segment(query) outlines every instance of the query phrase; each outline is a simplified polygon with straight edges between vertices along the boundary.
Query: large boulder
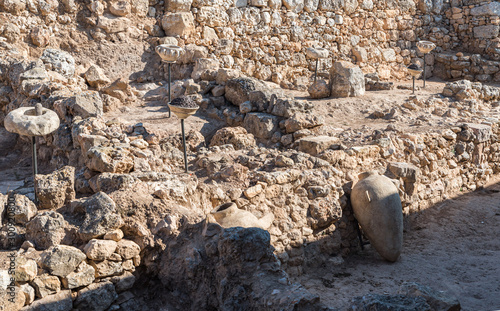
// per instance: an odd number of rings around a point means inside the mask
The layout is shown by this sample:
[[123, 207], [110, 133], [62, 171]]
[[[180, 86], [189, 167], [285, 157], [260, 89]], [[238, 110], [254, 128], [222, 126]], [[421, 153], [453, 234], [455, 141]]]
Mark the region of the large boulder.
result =
[[339, 144], [339, 138], [335, 137], [325, 136], [310, 136], [299, 139], [299, 151], [311, 154], [311, 155], [316, 156], [322, 152], [330, 148]]
[[35, 290], [37, 298], [43, 298], [50, 295], [58, 293], [60, 290], [61, 285], [58, 277], [53, 275], [43, 274], [36, 277], [31, 283]]
[[53, 295], [49, 295], [44, 297], [45, 298], [35, 300], [32, 304], [22, 309], [24, 311], [71, 311], [73, 308], [73, 303], [71, 294], [71, 290], [63, 290]]
[[15, 223], [23, 225], [30, 221], [37, 213], [37, 209], [35, 204], [27, 197], [23, 195], [19, 194], [12, 194], [9, 199], [9, 209], [8, 209], [10, 216], [14, 219]]
[[97, 146], [99, 147], [92, 147], [88, 150], [87, 155], [85, 162], [86, 165], [90, 170], [99, 172], [122, 173], [127, 173], [131, 171], [134, 166], [134, 158], [128, 149], [117, 149], [110, 147]]
[[85, 211], [85, 217], [84, 221], [80, 227], [78, 232], [81, 239], [85, 241], [103, 236], [108, 232], [121, 227], [123, 224], [122, 218], [118, 212], [114, 201], [106, 194], [102, 192], [99, 192], [87, 199], [83, 204]]
[[166, 1], [165, 2], [165, 7], [166, 11], [174, 13], [179, 12], [190, 12], [191, 7], [193, 0], [168, 0]]
[[[94, 64], [92, 64], [86, 72], [85, 71], [84, 77], [91, 87], [98, 88], [108, 84], [112, 82], [107, 78], [105, 74], [101, 68]], [[126, 1], [121, 1], [124, 2]]]
[[364, 95], [365, 91], [365, 82], [364, 75], [359, 66], [357, 66], [347, 61], [338, 61], [333, 64], [330, 73], [331, 96], [336, 97], [351, 97], [360, 96]]
[[72, 272], [62, 278], [62, 283], [65, 288], [72, 289], [81, 287], [89, 285], [93, 283], [95, 279], [95, 269], [84, 261], [82, 261], [75, 271]]
[[41, 212], [26, 224], [26, 239], [34, 242], [38, 249], [46, 249], [61, 242], [65, 235], [65, 228], [67, 224], [62, 215], [54, 211]]
[[74, 76], [75, 70], [75, 61], [73, 57], [68, 53], [64, 51], [49, 48], [45, 50], [40, 58], [44, 63], [47, 70], [51, 70], [59, 73], [65, 77], [70, 78]]
[[330, 87], [326, 81], [322, 79], [316, 81], [308, 88], [308, 92], [311, 97], [311, 98], [316, 99], [325, 98], [330, 96], [331, 91]]
[[89, 259], [94, 260], [101, 261], [109, 258], [115, 251], [117, 247], [117, 242], [112, 240], [107, 240], [91, 239], [84, 248], [85, 253]]
[[60, 117], [63, 118], [67, 114], [74, 116], [80, 116], [84, 119], [91, 117], [95, 117], [102, 116], [103, 112], [103, 103], [101, 97], [98, 92], [94, 91], [85, 91], [61, 101], [54, 103], [56, 112], [58, 112]]
[[82, 251], [77, 248], [71, 246], [63, 245], [57, 245], [51, 247], [42, 253], [40, 259], [40, 266], [50, 272], [50, 274], [61, 277], [65, 277], [75, 270], [79, 266], [82, 261], [86, 259], [86, 255]]
[[39, 207], [42, 209], [57, 209], [75, 199], [75, 191], [74, 187], [75, 173], [75, 168], [71, 166], [64, 166], [64, 167], [47, 175], [41, 175], [39, 174], [35, 176], [35, 189], [39, 203]]
[[267, 89], [266, 85], [257, 79], [253, 78], [245, 77], [238, 78], [232, 79], [226, 82], [225, 91], [225, 95], [226, 99], [234, 105], [239, 106], [243, 103], [250, 100], [249, 95], [252, 92], [258, 90]]
[[110, 305], [118, 298], [114, 285], [108, 281], [109, 282], [95, 283], [91, 284], [87, 287], [79, 291], [76, 299], [74, 302], [74, 307], [79, 310], [94, 311], [102, 311], [107, 310]]

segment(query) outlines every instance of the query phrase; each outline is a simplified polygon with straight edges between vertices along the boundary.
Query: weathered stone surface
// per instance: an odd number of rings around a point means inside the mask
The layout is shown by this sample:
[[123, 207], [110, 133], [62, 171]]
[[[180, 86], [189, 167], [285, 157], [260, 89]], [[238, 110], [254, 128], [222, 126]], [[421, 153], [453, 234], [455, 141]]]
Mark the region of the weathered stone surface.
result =
[[283, 4], [287, 9], [296, 13], [301, 12], [304, 7], [304, 0], [283, 0]]
[[234, 79], [235, 79], [241, 76], [241, 72], [235, 69], [232, 69], [222, 68], [218, 70], [216, 78], [216, 83], [220, 85], [225, 85], [227, 81]]
[[9, 209], [9, 215], [14, 219], [15, 223], [19, 224], [24, 225], [32, 219], [37, 213], [37, 209], [35, 204], [27, 197], [23, 195], [17, 194], [12, 194], [10, 201], [10, 206], [14, 207], [13, 209]]
[[75, 61], [73, 57], [68, 53], [64, 51], [53, 49], [46, 49], [40, 58], [46, 65], [46, 69], [51, 70], [57, 72], [61, 74], [66, 78], [70, 78], [74, 75], [75, 71]]
[[32, 107], [21, 107], [12, 111], [5, 117], [4, 122], [5, 129], [10, 132], [25, 136], [45, 136], [55, 131], [59, 127], [60, 123], [58, 116], [54, 111], [45, 108], [41, 108], [42, 114], [40, 115], [36, 115], [36, 108]]
[[74, 247], [65, 245], [57, 245], [48, 249], [41, 254], [41, 258], [40, 263], [41, 267], [49, 271], [53, 275], [64, 277], [73, 272], [76, 268], [86, 257], [84, 253], [78, 249]]
[[[90, 263], [95, 270], [95, 274], [96, 278], [101, 278], [118, 275], [122, 273], [123, 271], [122, 262], [118, 260], [115, 258], [110, 258], [114, 260], [105, 260], [100, 262], [90, 261]], [[120, 256], [117, 257], [120, 258]]]
[[327, 149], [328, 149], [339, 144], [339, 140], [337, 137], [323, 136], [312, 136], [308, 137], [304, 137], [299, 140], [299, 151], [305, 152], [315, 156]]
[[[308, 219], [308, 224], [314, 229], [324, 228], [327, 227], [336, 221], [339, 220], [342, 214], [341, 208], [339, 204], [335, 202], [330, 202], [326, 200], [322, 199], [317, 199], [310, 203], [308, 209], [310, 216]], [[326, 193], [324, 188], [320, 190], [316, 188], [311, 187], [308, 189], [309, 197], [316, 192], [316, 196], [320, 192]]]
[[114, 1], [110, 3], [109, 8], [110, 12], [115, 15], [118, 16], [123, 17], [128, 15], [131, 11], [131, 5], [129, 1], [123, 0], [117, 0], [119, 1]]
[[162, 20], [162, 26], [167, 36], [188, 36], [192, 34], [195, 30], [194, 22], [194, 18], [191, 12], [178, 12], [180, 13], [165, 14]]
[[246, 129], [241, 127], [226, 127], [218, 130], [212, 139], [210, 143], [210, 147], [215, 146], [219, 146], [228, 144], [232, 144], [236, 150], [249, 148], [255, 146], [255, 140], [253, 135], [248, 133]]
[[193, 0], [168, 0], [166, 1], [165, 2], [165, 7], [166, 11], [174, 13], [179, 12], [189, 12], [191, 8], [191, 4], [193, 3]]
[[[7, 311], [17, 311], [21, 309], [25, 305], [26, 301], [25, 295], [22, 291], [22, 287], [18, 286], [11, 287], [7, 288], [5, 284], [5, 287], [0, 285], [0, 300], [2, 303], [1, 309]], [[4, 270], [7, 277], [8, 277], [7, 271]]]
[[397, 293], [407, 296], [412, 297], [423, 297], [431, 308], [433, 310], [457, 311], [461, 310], [460, 303], [456, 297], [447, 294], [440, 291], [437, 291], [427, 286], [422, 285], [417, 283], [403, 283]]
[[46, 249], [52, 246], [59, 244], [65, 236], [65, 228], [67, 224], [62, 215], [54, 211], [41, 212], [31, 220], [26, 226], [26, 239], [34, 242], [38, 249]]
[[81, 116], [83, 119], [91, 117], [97, 117], [103, 115], [103, 105], [102, 100], [98, 92], [94, 91], [86, 91], [66, 99], [63, 103], [67, 110], [67, 112], [74, 116]]
[[135, 242], [128, 240], [123, 239], [118, 242], [118, 243], [116, 251], [122, 258], [124, 260], [130, 259], [138, 255], [139, 255], [141, 250], [139, 244], [138, 246]]
[[136, 277], [130, 272], [126, 271], [123, 275], [113, 277], [111, 280], [115, 285], [116, 292], [119, 293], [128, 290], [132, 288], [136, 280]]
[[117, 242], [110, 240], [105, 240], [91, 239], [84, 248], [84, 251], [88, 258], [92, 260], [101, 261], [109, 258], [115, 251], [117, 247]]
[[99, 17], [97, 26], [102, 29], [107, 33], [117, 33], [126, 31], [131, 25], [131, 21], [128, 18], [124, 17], [118, 17], [111, 15], [104, 15], [106, 16], [101, 16]]
[[35, 299], [35, 289], [27, 283], [20, 285], [21, 291], [23, 295], [24, 293], [25, 299], [25, 305], [27, 305], [32, 304]]
[[99, 146], [97, 147], [91, 147], [87, 153], [87, 157], [85, 163], [87, 167], [91, 170], [99, 172], [122, 173], [127, 173], [131, 171], [134, 166], [134, 159], [132, 155], [129, 150], [125, 149], [115, 149], [111, 147], [105, 147]]
[[82, 261], [78, 266], [75, 271], [71, 272], [66, 276], [61, 279], [63, 284], [64, 288], [71, 289], [89, 285], [95, 280], [95, 269], [84, 261]]
[[322, 125], [324, 122], [324, 118], [321, 116], [316, 116], [314, 115], [298, 113], [289, 118], [285, 120], [285, 129], [287, 133], [293, 133], [300, 130], [305, 129], [313, 128]]
[[101, 283], [94, 283], [83, 289], [78, 292], [78, 296], [74, 302], [74, 307], [80, 310], [97, 311], [103, 311], [107, 309], [118, 297], [118, 296], [112, 283], [110, 282], [103, 282]]
[[244, 102], [249, 101], [249, 94], [253, 91], [264, 89], [266, 88], [264, 84], [255, 78], [242, 77], [227, 81], [226, 84], [225, 95], [226, 99], [234, 105], [238, 106]]
[[330, 87], [326, 81], [322, 79], [320, 79], [315, 82], [308, 88], [308, 92], [311, 97], [312, 98], [316, 99], [325, 98], [330, 96], [331, 91]]
[[473, 28], [474, 33], [474, 37], [480, 39], [492, 39], [498, 37], [500, 29], [500, 26], [496, 25], [485, 25], [483, 26], [477, 26]]
[[330, 74], [331, 96], [336, 97], [343, 97], [360, 96], [364, 94], [365, 90], [365, 81], [363, 73], [359, 67], [349, 62], [345, 61], [338, 61], [333, 64]]
[[123, 238], [124, 236], [124, 235], [123, 231], [119, 229], [116, 229], [109, 232], [108, 232], [104, 235], [104, 239], [107, 240], [112, 240], [117, 242]]
[[31, 281], [37, 276], [38, 270], [36, 261], [27, 258], [23, 256], [21, 256], [16, 258], [15, 278], [17, 282], [29, 282]]
[[33, 43], [35, 45], [39, 47], [44, 47], [48, 45], [50, 38], [50, 31], [47, 29], [40, 27], [35, 27], [31, 32], [30, 36]]
[[219, 61], [215, 59], [207, 58], [197, 58], [195, 62], [195, 66], [191, 75], [191, 78], [195, 80], [196, 81], [200, 80], [203, 74], [208, 70], [217, 72], [219, 68]]
[[500, 3], [495, 1], [494, 2], [490, 2], [479, 6], [474, 7], [470, 10], [470, 14], [474, 16], [500, 16]]
[[70, 290], [63, 290], [53, 295], [49, 295], [35, 301], [30, 305], [22, 309], [24, 311], [71, 311], [73, 308], [73, 303]]
[[39, 207], [42, 209], [57, 209], [75, 199], [75, 191], [74, 187], [75, 173], [75, 168], [71, 166], [64, 166], [64, 167], [47, 175], [36, 175], [35, 180], [35, 188], [39, 202]]
[[35, 288], [36, 296], [39, 298], [43, 298], [49, 295], [54, 294], [60, 291], [60, 282], [58, 277], [56, 276], [44, 274], [36, 277], [31, 284]]
[[366, 296], [358, 297], [354, 298], [352, 308], [355, 310], [389, 310], [412, 311], [428, 311], [432, 310], [423, 297], [409, 297], [401, 295], [392, 296], [384, 295], [377, 295], [371, 294]]
[[100, 237], [112, 230], [121, 227], [123, 224], [123, 220], [118, 212], [115, 204], [111, 198], [106, 194], [102, 192], [99, 192], [89, 198], [84, 203], [85, 213], [85, 219], [79, 229], [79, 235], [82, 240], [87, 241], [91, 239]]
[[265, 113], [247, 113], [244, 120], [243, 125], [245, 129], [252, 133], [255, 137], [265, 139], [270, 139], [273, 135], [278, 129], [278, 124], [279, 122], [278, 117]]
[[[84, 77], [91, 87], [98, 88], [107, 84], [111, 83], [111, 82], [106, 76], [104, 72], [101, 68], [94, 64], [91, 64], [91, 65], [87, 71], [85, 72]], [[119, 1], [122, 2], [126, 2], [124, 1]]]

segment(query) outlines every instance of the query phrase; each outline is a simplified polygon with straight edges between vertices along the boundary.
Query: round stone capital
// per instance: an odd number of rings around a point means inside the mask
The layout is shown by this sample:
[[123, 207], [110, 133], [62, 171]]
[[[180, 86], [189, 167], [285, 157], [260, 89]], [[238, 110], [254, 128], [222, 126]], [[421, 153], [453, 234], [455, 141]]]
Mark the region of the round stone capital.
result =
[[155, 50], [164, 62], [168, 62], [172, 63], [176, 61], [180, 56], [184, 50], [180, 47], [175, 45], [169, 45], [165, 44], [163, 45], [158, 45]]
[[59, 128], [60, 122], [58, 115], [52, 110], [45, 108], [41, 108], [41, 114], [37, 115], [35, 107], [21, 107], [10, 112], [4, 119], [4, 125], [7, 131], [21, 135], [28, 136], [44, 136], [53, 132]]
[[328, 58], [329, 54], [329, 52], [327, 49], [323, 48], [314, 48], [310, 47], [306, 49], [306, 55], [310, 57], [311, 58], [315, 59]]
[[433, 42], [427, 41], [418, 41], [416, 45], [420, 52], [424, 53], [424, 54], [428, 53], [433, 50], [436, 46]]

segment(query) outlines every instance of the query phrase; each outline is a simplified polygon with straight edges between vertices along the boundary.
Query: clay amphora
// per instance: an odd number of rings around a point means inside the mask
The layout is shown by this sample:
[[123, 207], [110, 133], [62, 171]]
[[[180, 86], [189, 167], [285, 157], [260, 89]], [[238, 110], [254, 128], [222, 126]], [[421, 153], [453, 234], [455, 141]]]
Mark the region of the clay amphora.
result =
[[218, 224], [225, 228], [236, 227], [242, 227], [246, 228], [255, 227], [266, 229], [270, 227], [274, 219], [274, 215], [271, 213], [266, 215], [260, 219], [259, 219], [254, 215], [250, 212], [244, 210], [238, 209], [236, 203], [226, 203], [216, 207], [211, 212]]
[[396, 261], [401, 253], [403, 238], [403, 218], [401, 200], [396, 187], [389, 178], [379, 175], [375, 171], [359, 174], [360, 180], [354, 185], [351, 195], [351, 202], [355, 216], [370, 242], [380, 255], [385, 259], [392, 262]]

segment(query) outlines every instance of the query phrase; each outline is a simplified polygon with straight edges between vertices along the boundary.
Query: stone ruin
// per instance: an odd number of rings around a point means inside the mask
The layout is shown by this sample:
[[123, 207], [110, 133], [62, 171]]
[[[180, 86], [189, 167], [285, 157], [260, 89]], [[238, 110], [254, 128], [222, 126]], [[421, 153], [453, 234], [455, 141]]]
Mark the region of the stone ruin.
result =
[[[359, 172], [375, 169], [393, 180], [400, 195], [404, 216], [423, 210], [459, 192], [477, 189], [499, 172], [500, 149], [498, 120], [486, 114], [498, 107], [500, 89], [484, 83], [500, 81], [499, 31], [500, 15], [499, 3], [464, 0], [441, 1], [269, 0], [72, 1], [1, 0], [0, 9], [0, 122], [12, 110], [40, 104], [56, 112], [62, 122], [56, 132], [39, 139], [38, 154], [47, 171], [32, 180], [39, 201], [35, 206], [30, 186], [0, 196], [1, 247], [5, 250], [16, 248], [15, 282], [10, 282], [9, 269], [0, 271], [0, 292], [5, 310], [145, 310], [148, 295], [138, 296], [131, 289], [156, 284], [150, 297], [160, 294], [166, 305], [183, 310], [332, 310], [299, 284], [290, 280], [319, 266], [340, 261], [359, 249], [357, 226], [350, 202], [350, 192]], [[421, 65], [426, 57], [427, 76], [461, 80], [447, 83], [441, 95], [427, 98], [411, 97], [396, 107], [371, 113], [371, 119], [404, 120], [404, 115], [416, 111], [425, 112], [414, 122], [425, 122], [435, 116], [448, 120], [445, 126], [423, 133], [413, 133], [388, 126], [386, 130], [359, 134], [325, 124], [324, 116], [313, 114], [314, 102], [293, 98], [278, 88], [308, 91], [312, 98], [359, 96], [368, 91], [393, 89], [392, 81], [410, 79], [405, 67], [413, 63]], [[163, 100], [166, 94], [166, 70], [153, 50], [159, 44], [179, 45], [184, 52], [173, 66], [172, 98], [186, 95], [199, 104], [201, 114], [221, 126], [209, 136], [193, 130], [186, 134], [193, 174], [182, 174], [183, 160], [180, 135], [164, 135], [140, 123], [133, 124], [106, 118], [105, 113], [126, 112], [140, 100]], [[417, 284], [405, 284], [398, 295], [386, 300], [375, 295], [352, 302], [358, 307], [404, 302], [419, 308], [456, 308], [457, 303]], [[272, 214], [274, 219], [268, 229], [220, 227], [209, 212], [228, 201], [260, 218]], [[325, 48], [332, 56], [318, 60], [318, 81], [312, 82], [316, 61], [305, 52], [307, 48]], [[24, 136], [11, 136], [0, 128], [6, 146], [26, 148]], [[433, 41], [438, 48], [424, 56], [414, 46], [422, 39]], [[363, 144], [354, 138], [364, 136]]]

